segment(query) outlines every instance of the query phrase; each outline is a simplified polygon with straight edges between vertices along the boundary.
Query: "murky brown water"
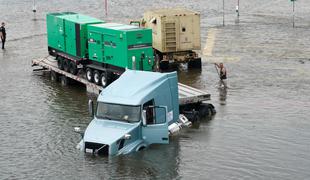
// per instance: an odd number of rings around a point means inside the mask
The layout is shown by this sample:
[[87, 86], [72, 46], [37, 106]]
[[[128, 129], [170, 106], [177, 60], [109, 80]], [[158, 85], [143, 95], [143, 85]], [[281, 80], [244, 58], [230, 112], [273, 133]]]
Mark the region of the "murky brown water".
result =
[[[6, 51], [0, 51], [0, 179], [147, 179], [308, 179], [310, 175], [310, 123], [309, 119], [310, 99], [310, 30], [310, 3], [305, 0], [296, 1], [296, 29], [291, 28], [291, 3], [287, 1], [253, 0], [241, 2], [240, 9], [241, 15], [239, 24], [235, 23], [235, 1], [226, 2], [226, 27], [221, 26], [221, 1], [202, 0], [192, 1], [162, 1], [158, 0], [150, 2], [139, 0], [110, 1], [108, 18], [104, 17], [103, 1], [85, 0], [48, 1], [38, 0], [37, 20], [33, 22], [32, 1], [20, 1], [0, 0], [1, 21], [7, 21], [8, 42]], [[160, 145], [154, 146], [145, 151], [125, 156], [110, 158], [88, 156], [74, 148], [81, 138], [73, 132], [73, 127], [78, 126], [86, 127], [90, 120], [87, 111], [88, 97], [84, 88], [77, 85], [64, 87], [41, 74], [32, 72], [31, 58], [46, 56], [45, 13], [53, 11], [75, 11], [111, 21], [127, 23], [131, 19], [137, 19], [147, 8], [183, 6], [202, 12], [202, 42], [204, 47], [208, 33], [211, 29], [216, 32], [212, 56], [204, 59], [202, 72], [184, 70], [179, 73], [181, 82], [209, 91], [212, 95], [212, 102], [216, 107], [218, 113], [211, 121], [203, 120], [196, 126], [183, 132], [180, 136], [174, 137], [169, 145]], [[217, 91], [216, 84], [218, 78], [212, 62], [223, 59], [228, 70], [230, 89], [226, 92]]]

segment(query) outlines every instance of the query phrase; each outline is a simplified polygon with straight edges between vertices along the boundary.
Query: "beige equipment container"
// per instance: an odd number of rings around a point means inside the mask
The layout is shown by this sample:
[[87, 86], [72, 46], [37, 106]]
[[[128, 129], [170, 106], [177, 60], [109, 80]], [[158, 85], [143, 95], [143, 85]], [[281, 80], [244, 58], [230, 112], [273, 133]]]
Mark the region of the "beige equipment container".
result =
[[141, 25], [147, 28], [152, 28], [153, 46], [155, 50], [155, 55], [159, 56], [160, 65], [169, 63], [179, 63], [188, 62], [190, 67], [194, 67], [201, 68], [201, 60], [193, 50], [201, 50], [200, 31], [200, 13], [182, 8], [170, 8], [164, 9], [150, 10], [144, 13], [143, 19]]

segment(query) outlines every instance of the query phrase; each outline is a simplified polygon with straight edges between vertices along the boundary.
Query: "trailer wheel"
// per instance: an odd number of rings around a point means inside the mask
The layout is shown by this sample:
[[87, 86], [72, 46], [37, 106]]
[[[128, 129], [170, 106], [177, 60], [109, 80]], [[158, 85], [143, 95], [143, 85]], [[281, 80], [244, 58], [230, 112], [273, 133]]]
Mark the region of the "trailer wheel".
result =
[[100, 75], [99, 71], [95, 70], [94, 73], [93, 77], [94, 76], [93, 78], [95, 83], [95, 84], [100, 85]]
[[188, 62], [188, 68], [190, 68], [201, 69], [202, 65], [201, 60], [201, 58], [195, 58], [197, 59], [193, 59]]
[[169, 68], [169, 61], [160, 61], [160, 64], [159, 65], [161, 70], [168, 70]]
[[56, 60], [57, 58], [57, 64], [59, 69], [63, 70], [64, 68], [64, 61], [62, 57], [58, 56], [57, 56]]
[[57, 72], [53, 71], [51, 71], [51, 79], [52, 81], [56, 81], [56, 83], [59, 79], [59, 74]]
[[108, 84], [108, 77], [106, 72], [102, 72], [104, 73], [101, 73], [100, 78], [100, 82], [103, 87], [106, 87]]
[[91, 69], [89, 68], [87, 68], [86, 71], [86, 77], [89, 82], [92, 82], [93, 80], [93, 73]]
[[64, 71], [69, 72], [69, 68], [70, 64], [69, 60], [65, 59], [63, 63], [63, 64], [64, 69], [63, 67]]
[[76, 75], [78, 70], [77, 67], [76, 63], [72, 61], [69, 63], [69, 70], [71, 74]]
[[60, 77], [61, 84], [64, 86], [66, 86], [70, 84], [70, 79], [67, 77], [63, 75], [63, 76]]

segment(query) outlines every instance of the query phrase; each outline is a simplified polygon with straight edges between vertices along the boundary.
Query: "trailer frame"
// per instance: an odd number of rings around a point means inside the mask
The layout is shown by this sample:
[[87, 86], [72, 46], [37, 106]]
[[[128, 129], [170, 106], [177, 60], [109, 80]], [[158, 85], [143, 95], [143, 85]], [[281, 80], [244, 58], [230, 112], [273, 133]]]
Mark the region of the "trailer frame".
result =
[[[50, 71], [51, 73], [52, 78], [56, 79], [58, 75], [63, 84], [67, 83], [62, 81], [67, 81], [72, 80], [80, 82], [80, 83], [85, 85], [86, 87], [87, 92], [92, 93], [98, 95], [104, 88], [101, 86], [97, 85], [94, 83], [90, 82], [86, 79], [85, 74], [82, 70], [82, 69], [75, 75], [72, 74], [63, 70], [59, 69], [57, 65], [57, 60], [52, 56], [45, 56], [47, 57], [40, 58], [36, 58], [32, 60], [32, 67], [41, 67], [32, 71]], [[209, 93], [181, 83], [178, 83], [179, 95], [179, 102], [180, 108], [184, 107], [187, 111], [190, 109], [196, 110], [198, 105], [205, 104], [207, 100], [208, 101], [211, 100], [211, 96]], [[210, 104], [212, 107], [214, 106]]]

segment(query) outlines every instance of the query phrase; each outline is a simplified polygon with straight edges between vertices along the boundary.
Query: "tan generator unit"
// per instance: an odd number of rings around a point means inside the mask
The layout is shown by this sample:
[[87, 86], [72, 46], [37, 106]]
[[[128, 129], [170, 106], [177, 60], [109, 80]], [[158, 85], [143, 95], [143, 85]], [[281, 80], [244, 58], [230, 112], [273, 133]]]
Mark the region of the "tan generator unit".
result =
[[155, 48], [155, 53], [160, 59], [160, 61], [167, 61], [160, 64], [160, 65], [175, 62], [173, 63], [185, 62], [189, 62], [189, 66], [194, 67], [201, 67], [201, 60], [193, 50], [201, 50], [200, 31], [200, 13], [182, 8], [170, 8], [164, 9], [150, 10], [144, 13], [143, 19], [141, 22], [141, 26], [152, 29], [153, 45], [154, 50]]

